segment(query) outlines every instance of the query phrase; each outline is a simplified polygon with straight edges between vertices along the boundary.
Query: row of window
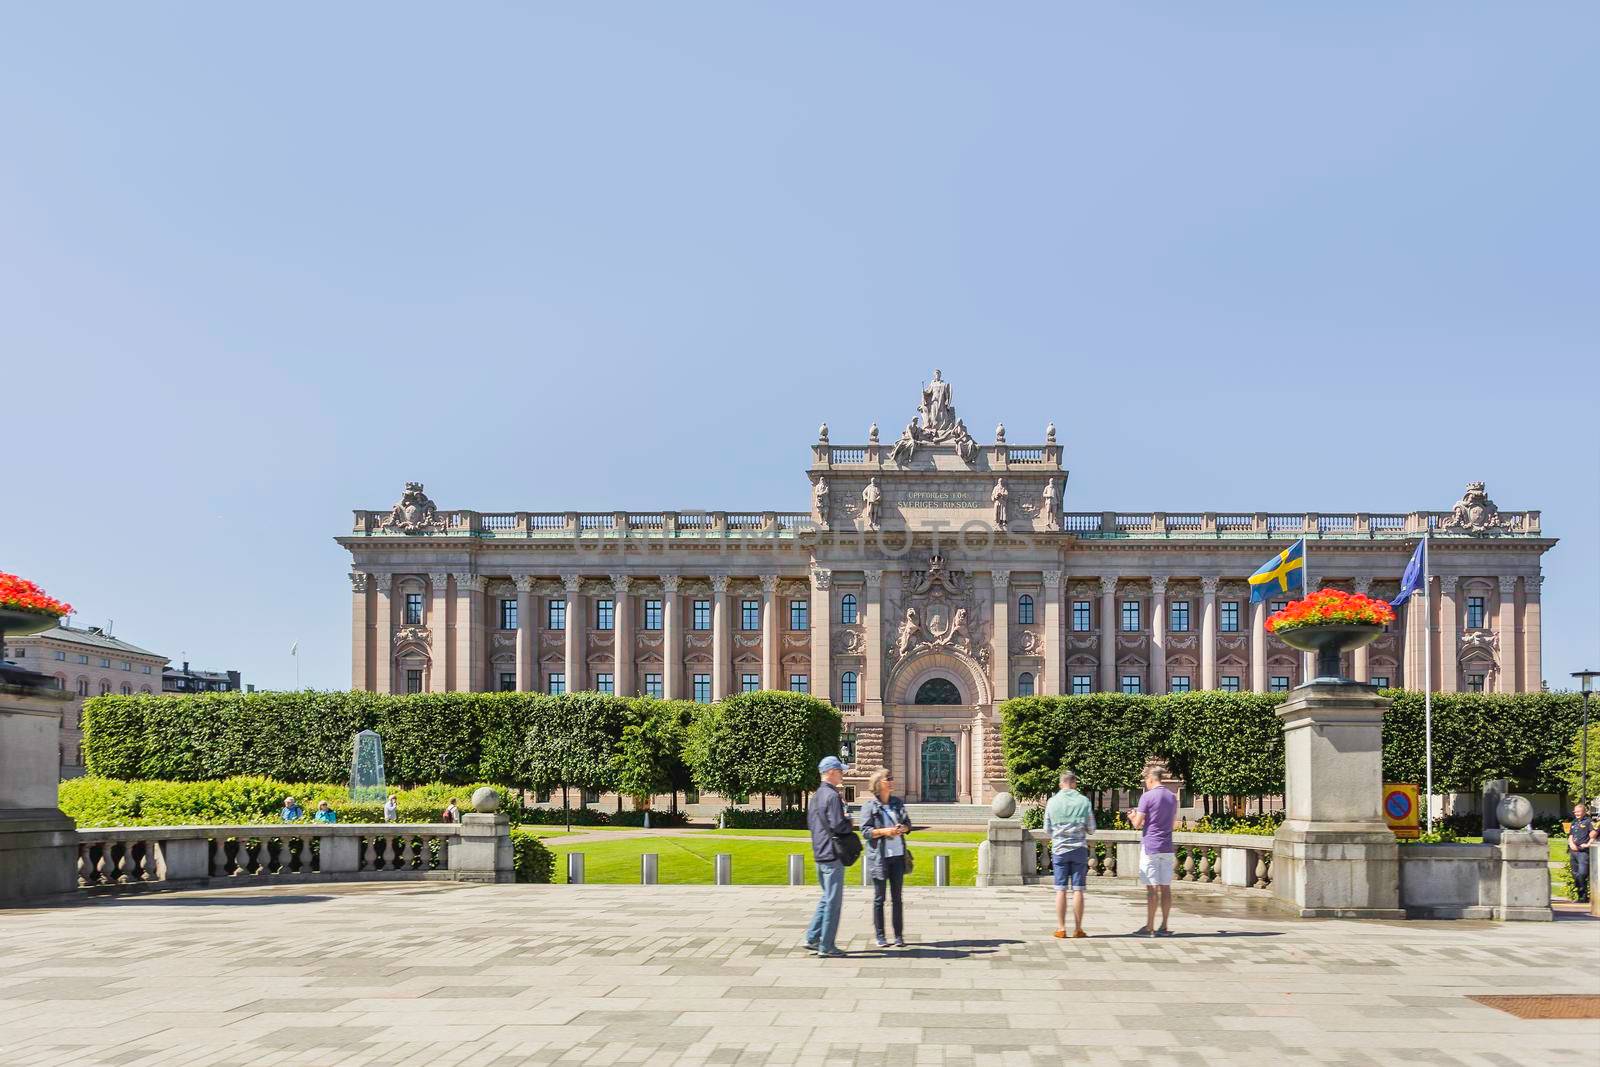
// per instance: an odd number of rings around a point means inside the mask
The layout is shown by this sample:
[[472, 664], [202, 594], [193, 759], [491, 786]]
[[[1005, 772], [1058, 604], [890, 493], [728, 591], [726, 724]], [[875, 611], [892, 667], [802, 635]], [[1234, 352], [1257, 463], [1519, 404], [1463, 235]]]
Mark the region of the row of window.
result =
[[[712, 699], [711, 674], [693, 674], [692, 679], [693, 700], [700, 703], [710, 703]], [[646, 696], [660, 699], [664, 697], [664, 686], [662, 673], [644, 673], [642, 693]], [[546, 675], [546, 692], [552, 695], [560, 695], [566, 692], [565, 672], [551, 672]], [[594, 677], [594, 691], [606, 694], [615, 693], [614, 674], [600, 671]], [[413, 694], [422, 692], [424, 672], [420, 669], [411, 669], [406, 672], [406, 692]], [[740, 686], [741, 692], [756, 692], [762, 688], [760, 673], [741, 673]], [[789, 692], [809, 693], [809, 675], [801, 673], [791, 673], [789, 677]], [[514, 672], [500, 672], [499, 677], [499, 690], [508, 692], [516, 690], [516, 676]], [[851, 697], [844, 703], [853, 703], [856, 684], [854, 672], [846, 672], [845, 677]]]
[[[76, 691], [78, 696], [87, 697], [91, 695], [91, 684], [88, 678], [79, 678], [76, 683]], [[107, 680], [103, 680], [99, 683], [98, 692], [100, 696], [109, 696], [112, 691], [112, 684]], [[124, 682], [119, 686], [121, 695], [133, 695], [134, 689], [131, 683]], [[150, 686], [142, 686], [139, 691], [144, 694], [152, 694]], [[57, 688], [63, 688], [65, 683], [61, 677], [57, 676]]]
[[[115, 669], [129, 672], [133, 671], [133, 664], [126, 660], [116, 660]], [[112, 669], [114, 661], [105, 657], [98, 657], [97, 666], [104, 669]], [[67, 653], [62, 650], [53, 650], [52, 659], [57, 662], [67, 662]], [[74, 654], [74, 661], [80, 665], [90, 665], [90, 657], [85, 654]], [[26, 654], [26, 648], [12, 648], [9, 653], [17, 658], [24, 658]], [[148, 675], [152, 673], [151, 665], [141, 665], [141, 673]]]
[[[646, 631], [658, 631], [664, 628], [664, 605], [661, 599], [645, 599], [641, 628]], [[712, 600], [695, 600], [691, 602], [690, 629], [698, 631], [712, 630]], [[615, 629], [615, 600], [598, 598], [594, 603], [594, 629], [604, 631]], [[567, 602], [561, 598], [546, 601], [545, 629], [565, 630], [567, 617]], [[740, 606], [740, 630], [755, 631], [761, 629], [761, 602], [757, 600], [742, 600]], [[789, 601], [789, 628], [792, 632], [809, 630], [809, 600], [798, 599]], [[517, 630], [520, 623], [517, 599], [507, 598], [499, 601], [498, 629]], [[424, 618], [423, 594], [407, 593], [404, 606], [404, 622], [408, 625], [421, 625]], [[854, 597], [846, 597], [851, 606], [847, 622], [855, 622]]]
[[[1187, 600], [1175, 600], [1168, 603], [1167, 629], [1169, 633], [1186, 633], [1191, 631], [1191, 602]], [[1242, 602], [1235, 600], [1218, 601], [1218, 631], [1224, 633], [1240, 632], [1242, 622]], [[1120, 628], [1122, 632], [1141, 632], [1144, 627], [1143, 601], [1136, 599], [1122, 600], [1120, 612]], [[1074, 600], [1071, 605], [1071, 629], [1075, 632], [1092, 632], [1094, 611], [1092, 600]], [[1032, 624], [1035, 618], [1032, 598], [1024, 594], [1018, 601], [1018, 622], [1022, 625]], [[1269, 612], [1276, 612], [1287, 606], [1287, 601], [1274, 601], [1269, 604]]]

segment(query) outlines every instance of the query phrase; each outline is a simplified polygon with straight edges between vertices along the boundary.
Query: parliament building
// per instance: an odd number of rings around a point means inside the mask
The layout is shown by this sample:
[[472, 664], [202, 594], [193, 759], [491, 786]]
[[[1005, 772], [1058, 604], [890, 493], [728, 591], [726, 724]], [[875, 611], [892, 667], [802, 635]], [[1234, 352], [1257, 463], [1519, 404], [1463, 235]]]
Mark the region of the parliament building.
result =
[[388, 511], [355, 511], [353, 530], [337, 539], [353, 556], [352, 685], [383, 693], [504, 690], [596, 691], [709, 701], [740, 691], [787, 688], [827, 698], [844, 714], [853, 785], [887, 765], [909, 800], [982, 803], [1005, 787], [996, 708], [1008, 697], [1033, 694], [1288, 690], [1304, 678], [1306, 659], [1264, 630], [1271, 603], [1251, 605], [1245, 577], [1296, 538], [1306, 538], [1312, 583], [1391, 597], [1420, 536], [1431, 535], [1431, 595], [1408, 600], [1391, 632], [1347, 657], [1347, 675], [1376, 685], [1422, 688], [1427, 646], [1435, 691], [1537, 691], [1541, 686], [1540, 626], [1541, 555], [1556, 542], [1542, 533], [1538, 511], [1501, 511], [1475, 481], [1449, 510], [1399, 513], [1077, 512], [1064, 510], [1067, 473], [1053, 424], [1040, 443], [1010, 443], [1003, 425], [980, 445], [956, 412], [951, 386], [937, 371], [921, 393], [917, 417], [885, 442], [874, 423], [864, 444], [834, 444], [825, 423], [809, 452], [809, 511], [493, 512], [439, 508], [415, 482]]

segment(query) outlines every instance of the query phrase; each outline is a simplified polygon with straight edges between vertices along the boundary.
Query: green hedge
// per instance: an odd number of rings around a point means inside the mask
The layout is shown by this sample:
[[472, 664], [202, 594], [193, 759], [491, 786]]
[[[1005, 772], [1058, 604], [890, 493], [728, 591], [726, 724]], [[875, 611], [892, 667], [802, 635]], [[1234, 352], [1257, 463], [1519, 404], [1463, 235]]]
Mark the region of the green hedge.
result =
[[808, 827], [807, 814], [804, 810], [774, 808], [768, 811], [730, 807], [721, 811], [719, 820], [722, 827], [729, 829], [804, 829]]
[[510, 832], [513, 854], [515, 880], [520, 883], [540, 883], [547, 884], [553, 882], [554, 866], [554, 857], [543, 841], [531, 832], [514, 826]]
[[[181, 782], [157, 780], [129, 781], [90, 777], [66, 780], [59, 785], [58, 802], [63, 812], [83, 827], [277, 823], [284, 798], [292, 795], [299, 800], [308, 820], [318, 801], [327, 800], [342, 822], [383, 822], [383, 804], [358, 804], [351, 801], [346, 784], [287, 782], [256, 776], [241, 776], [212, 781]], [[410, 790], [396, 790], [399, 822], [426, 823], [439, 821], [450, 796], [465, 810], [475, 785], [429, 785]], [[514, 822], [526, 815], [513, 803], [504, 807]]]
[[842, 722], [839, 712], [827, 702], [806, 694], [772, 691], [737, 694], [717, 704], [708, 705], [688, 726], [685, 750], [686, 761], [701, 789], [728, 797], [773, 794], [781, 795], [814, 790], [821, 781], [817, 769], [821, 758], [839, 753]]
[[[1117, 694], [1017, 698], [1002, 704], [1002, 749], [1011, 786], [1020, 798], [1040, 798], [1054, 791], [1060, 768], [1073, 767], [1086, 789], [1134, 788], [1147, 756], [1164, 757], [1195, 793], [1242, 796], [1282, 793], [1284, 760], [1281, 728], [1275, 713], [1285, 695], [1204, 692], [1154, 697]], [[1572, 741], [1581, 721], [1581, 698], [1572, 693], [1435, 694], [1433, 700], [1434, 777], [1435, 789], [1472, 792], [1487, 779], [1505, 777], [1527, 792], [1559, 792], [1570, 770]], [[1387, 780], [1420, 783], [1424, 776], [1423, 697], [1413, 691], [1389, 690], [1384, 693], [1392, 702], [1384, 723], [1384, 773]]]

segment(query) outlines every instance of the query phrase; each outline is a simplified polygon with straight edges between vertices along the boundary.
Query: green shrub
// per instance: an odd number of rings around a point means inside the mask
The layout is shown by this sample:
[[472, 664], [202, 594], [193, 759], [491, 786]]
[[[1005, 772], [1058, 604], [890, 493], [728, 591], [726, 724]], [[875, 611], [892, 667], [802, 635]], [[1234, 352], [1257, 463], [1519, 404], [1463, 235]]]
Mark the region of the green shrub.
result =
[[531, 825], [610, 825], [614, 816], [606, 812], [587, 807], [557, 808], [536, 808], [530, 807], [522, 810], [519, 823]]
[[[347, 786], [323, 783], [289, 783], [266, 778], [241, 776], [221, 780], [194, 782], [152, 781], [127, 782], [111, 779], [87, 777], [61, 782], [58, 793], [60, 807], [82, 827], [145, 825], [203, 825], [267, 823], [278, 822], [284, 797], [295, 796], [309, 819], [319, 800], [327, 800], [342, 822], [383, 822], [383, 804], [356, 804], [349, 799]], [[473, 786], [429, 785], [416, 790], [396, 790], [399, 822], [426, 823], [439, 822], [449, 796], [457, 796], [464, 811]], [[514, 803], [506, 811], [513, 821], [522, 821], [522, 812]]]
[[514, 860], [515, 880], [520, 883], [536, 883], [547, 884], [553, 882], [554, 866], [554, 857], [546, 845], [534, 834], [514, 826], [510, 833]]
[[820, 781], [817, 766], [823, 757], [839, 753], [842, 720], [838, 711], [826, 702], [806, 694], [771, 691], [738, 694], [718, 704], [708, 705], [690, 722], [685, 750], [687, 763], [701, 789], [730, 797], [764, 794], [781, 794], [815, 790]]
[[766, 811], [730, 807], [723, 810], [720, 815], [721, 826], [730, 829], [807, 829], [807, 812], [797, 809], [773, 809]]
[[[673, 828], [687, 826], [689, 817], [682, 812], [651, 810], [649, 814], [651, 828]], [[620, 813], [609, 813], [606, 820], [609, 825], [642, 827], [644, 823], [644, 811], [627, 811]]]
[[1590, 800], [1600, 789], [1600, 705], [1596, 705], [1596, 718], [1589, 724], [1588, 751], [1588, 798], [1583, 797], [1582, 782], [1583, 752], [1583, 732], [1581, 722], [1573, 729], [1570, 750], [1570, 763], [1562, 776], [1566, 794], [1575, 801], [1579, 799]]

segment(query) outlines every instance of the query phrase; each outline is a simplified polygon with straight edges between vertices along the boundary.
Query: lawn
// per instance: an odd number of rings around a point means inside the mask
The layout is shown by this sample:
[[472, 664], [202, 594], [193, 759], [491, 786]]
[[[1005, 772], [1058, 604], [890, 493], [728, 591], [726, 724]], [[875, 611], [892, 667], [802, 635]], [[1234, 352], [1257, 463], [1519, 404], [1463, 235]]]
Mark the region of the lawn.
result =
[[[564, 845], [558, 838], [548, 845], [556, 858], [556, 879], [565, 882], [566, 854], [576, 851], [585, 854], [585, 880], [590, 883], [639, 884], [642, 853], [653, 852], [659, 856], [659, 879], [662, 884], [713, 884], [716, 853], [727, 853], [733, 857], [733, 884], [786, 885], [788, 855], [803, 854], [807, 881], [814, 881], [815, 874], [809, 846], [792, 840], [759, 841], [718, 839], [709, 833], [705, 837], [663, 836]], [[950, 855], [950, 883], [956, 886], [976, 884], [976, 848], [937, 848], [920, 846], [912, 842], [917, 867], [907, 881], [908, 885], [933, 885], [934, 855]], [[860, 885], [860, 864], [847, 871], [847, 884]]]
[[[911, 835], [910, 842], [914, 848], [917, 843], [980, 843], [986, 839], [986, 832], [918, 830]], [[809, 830], [769, 829], [714, 829], [706, 832], [711, 834], [747, 837], [760, 837], [808, 839], [810, 835]]]

